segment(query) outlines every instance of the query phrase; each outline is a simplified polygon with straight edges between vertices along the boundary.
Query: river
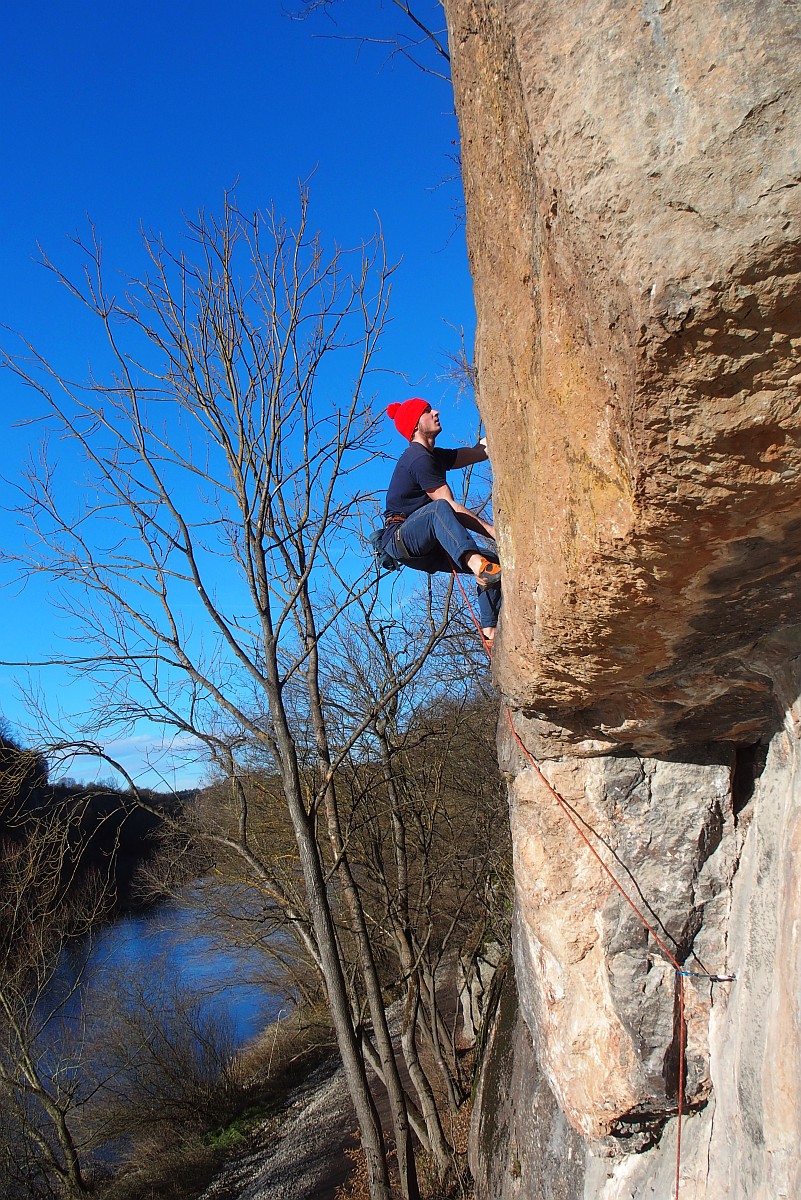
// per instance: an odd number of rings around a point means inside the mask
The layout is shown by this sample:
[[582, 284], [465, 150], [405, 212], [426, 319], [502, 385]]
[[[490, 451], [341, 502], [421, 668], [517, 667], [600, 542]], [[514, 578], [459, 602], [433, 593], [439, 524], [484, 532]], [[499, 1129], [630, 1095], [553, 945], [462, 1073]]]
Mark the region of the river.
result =
[[[237, 945], [221, 931], [262, 929], [254, 911], [246, 912], [247, 899], [213, 879], [199, 881], [186, 888], [178, 900], [164, 902], [146, 912], [121, 917], [91, 937], [67, 947], [37, 1007], [43, 1027], [39, 1047], [52, 1062], [51, 1073], [70, 1069], [88, 1080], [127, 1077], [142, 1065], [142, 1046], [155, 1055], [172, 1056], [173, 1064], [213, 1058], [219, 1065], [291, 1007], [292, 1002], [271, 975], [267, 954], [255, 945]], [[241, 923], [231, 919], [231, 914], [251, 918]], [[210, 922], [209, 911], [220, 915]]]
[[232, 909], [241, 904], [229, 888], [213, 880], [201, 880], [186, 888], [179, 901], [167, 901], [146, 912], [121, 917], [94, 937], [79, 991], [80, 1002], [93, 1009], [95, 990], [106, 986], [109, 971], [168, 983], [170, 992], [193, 998], [203, 1011], [228, 1025], [237, 1048], [250, 1040], [288, 1004], [285, 997], [276, 993], [274, 982], [267, 981], [268, 967], [264, 952], [256, 947], [236, 944], [221, 931], [215, 936], [210, 930], [209, 909]]

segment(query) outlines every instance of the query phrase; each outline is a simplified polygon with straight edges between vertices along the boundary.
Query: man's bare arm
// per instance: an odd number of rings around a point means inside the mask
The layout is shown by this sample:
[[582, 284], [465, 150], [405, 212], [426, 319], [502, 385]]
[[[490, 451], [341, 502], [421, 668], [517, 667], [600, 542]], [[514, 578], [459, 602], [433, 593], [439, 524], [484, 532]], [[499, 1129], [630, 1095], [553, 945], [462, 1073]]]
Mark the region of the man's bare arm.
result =
[[481, 439], [474, 447], [461, 447], [457, 451], [454, 467], [458, 468], [486, 461], [488, 457], [486, 446], [486, 439]]

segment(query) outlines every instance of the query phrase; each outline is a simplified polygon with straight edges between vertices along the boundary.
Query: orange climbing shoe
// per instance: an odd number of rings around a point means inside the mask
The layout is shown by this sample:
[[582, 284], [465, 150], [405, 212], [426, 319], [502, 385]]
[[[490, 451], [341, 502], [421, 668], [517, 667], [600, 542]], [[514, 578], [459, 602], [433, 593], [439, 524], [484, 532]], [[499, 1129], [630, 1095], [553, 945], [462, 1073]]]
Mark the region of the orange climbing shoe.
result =
[[495, 585], [500, 585], [501, 579], [501, 568], [499, 564], [486, 559], [482, 557], [480, 570], [475, 576], [478, 587], [482, 589]]

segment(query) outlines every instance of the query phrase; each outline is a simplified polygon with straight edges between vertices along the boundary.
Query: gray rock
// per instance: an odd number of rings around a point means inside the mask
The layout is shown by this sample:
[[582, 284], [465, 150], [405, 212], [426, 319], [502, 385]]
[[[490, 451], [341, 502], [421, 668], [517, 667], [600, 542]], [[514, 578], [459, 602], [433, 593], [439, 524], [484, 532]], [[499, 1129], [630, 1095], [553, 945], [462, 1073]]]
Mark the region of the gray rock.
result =
[[470, 1162], [476, 1184], [476, 1195], [487, 1200], [582, 1200], [585, 1152], [582, 1140], [565, 1120], [538, 1065], [529, 1034], [518, 1007], [513, 968], [511, 963], [499, 991], [497, 1009], [490, 1017], [481, 1076], [476, 1095], [470, 1142]]

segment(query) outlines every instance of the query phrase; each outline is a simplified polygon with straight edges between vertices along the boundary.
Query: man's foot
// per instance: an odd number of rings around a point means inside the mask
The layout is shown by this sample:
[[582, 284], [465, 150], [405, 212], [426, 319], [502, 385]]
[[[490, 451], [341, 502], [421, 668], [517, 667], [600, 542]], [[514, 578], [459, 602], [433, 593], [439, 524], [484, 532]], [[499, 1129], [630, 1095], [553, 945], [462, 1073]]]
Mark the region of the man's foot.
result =
[[499, 585], [501, 581], [501, 568], [499, 564], [481, 557], [479, 569], [475, 572], [475, 576], [478, 587], [483, 589], [495, 585]]
[[496, 627], [491, 627], [487, 628], [482, 628], [481, 632], [484, 640], [484, 644], [487, 650], [491, 652], [494, 641], [496, 632]]

